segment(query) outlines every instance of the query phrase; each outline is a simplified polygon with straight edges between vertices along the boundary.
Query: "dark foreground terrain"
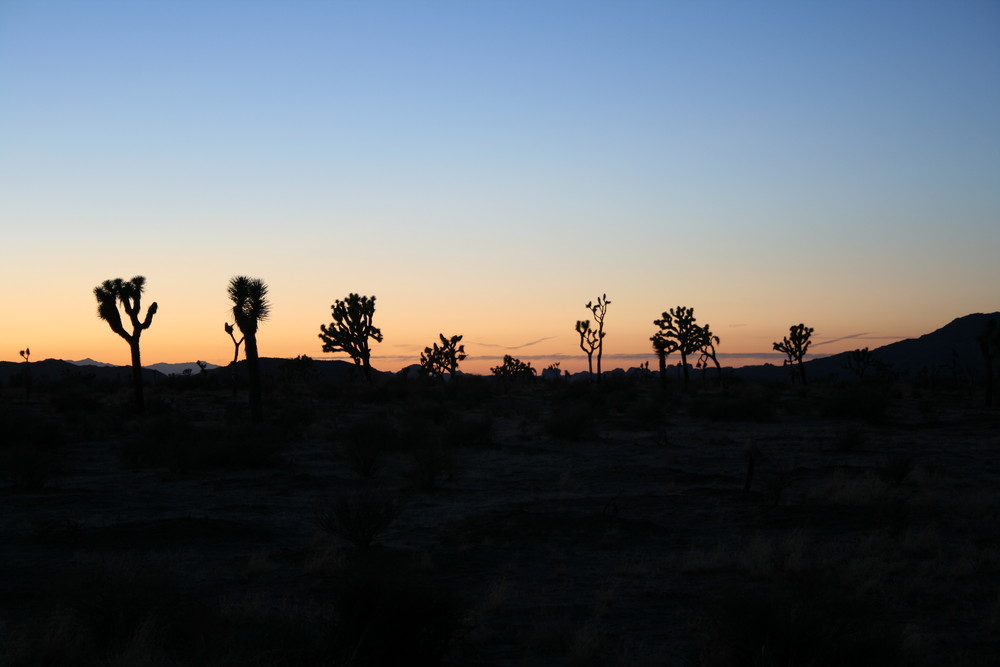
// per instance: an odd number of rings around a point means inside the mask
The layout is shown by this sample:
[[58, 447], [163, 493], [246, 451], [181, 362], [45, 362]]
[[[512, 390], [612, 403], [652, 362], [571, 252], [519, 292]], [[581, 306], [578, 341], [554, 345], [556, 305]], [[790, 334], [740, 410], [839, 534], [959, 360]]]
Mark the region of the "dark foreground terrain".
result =
[[300, 376], [271, 385], [264, 425], [249, 425], [244, 397], [193, 376], [162, 383], [149, 392], [146, 416], [130, 415], [127, 395], [117, 388], [39, 387], [30, 400], [10, 386], [2, 394], [0, 465], [0, 664], [7, 665], [771, 665], [1000, 665], [1000, 417], [970, 388], [889, 384], [809, 386], [733, 384], [724, 391], [711, 384], [662, 392], [654, 381], [588, 384], [501, 383], [468, 376], [446, 385], [389, 378], [365, 384], [322, 385]]

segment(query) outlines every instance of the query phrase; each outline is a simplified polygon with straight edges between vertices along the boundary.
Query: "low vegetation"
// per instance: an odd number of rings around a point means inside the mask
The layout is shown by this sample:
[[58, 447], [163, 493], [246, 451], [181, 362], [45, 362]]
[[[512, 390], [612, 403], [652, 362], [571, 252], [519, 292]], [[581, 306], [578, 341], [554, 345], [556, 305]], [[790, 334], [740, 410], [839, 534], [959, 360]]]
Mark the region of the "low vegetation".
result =
[[229, 374], [182, 377], [148, 386], [144, 414], [132, 410], [131, 386], [86, 384], [77, 379], [35, 384], [29, 400], [19, 385], [0, 388], [0, 490], [5, 500], [0, 567], [0, 663], [14, 665], [244, 665], [519, 664], [636, 665], [816, 664], [945, 665], [989, 664], [1000, 651], [1000, 590], [988, 575], [1000, 568], [996, 455], [998, 416], [960, 386], [888, 383], [876, 377], [809, 384], [691, 381], [672, 376], [666, 391], [642, 373], [601, 382], [498, 377], [360, 377], [329, 385], [309, 372], [311, 360], [300, 357], [261, 388], [268, 410], [256, 423], [243, 396], [233, 397]]

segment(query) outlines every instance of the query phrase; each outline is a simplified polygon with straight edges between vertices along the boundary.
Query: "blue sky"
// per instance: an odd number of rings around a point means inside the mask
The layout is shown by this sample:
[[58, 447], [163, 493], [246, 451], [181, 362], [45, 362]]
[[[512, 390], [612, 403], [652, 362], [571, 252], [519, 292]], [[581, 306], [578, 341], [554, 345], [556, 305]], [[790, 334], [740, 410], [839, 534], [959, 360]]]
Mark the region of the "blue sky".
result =
[[[0, 358], [13, 360], [26, 343], [60, 357], [127, 355], [94, 315], [90, 289], [104, 278], [144, 273], [162, 311], [147, 340], [149, 362], [227, 356], [221, 329], [227, 277], [244, 272], [267, 279], [275, 296], [272, 355], [318, 354], [318, 325], [329, 320], [329, 304], [351, 291], [378, 295], [387, 356], [414, 356], [442, 330], [482, 342], [481, 352], [545, 338], [538, 354], [575, 354], [573, 322], [588, 315], [582, 305], [605, 291], [613, 298], [611, 344], [623, 355], [647, 352], [652, 320], [671, 305], [690, 305], [723, 336], [722, 352], [762, 352], [799, 320], [830, 341], [864, 331], [884, 340], [922, 334], [968, 312], [1000, 310], [996, 253], [1000, 238], [1000, 2], [603, 2], [0, 2], [0, 218], [5, 235], [0, 278], [19, 284], [5, 310], [22, 314], [0, 327]], [[72, 343], [54, 334], [69, 317], [80, 330]]]

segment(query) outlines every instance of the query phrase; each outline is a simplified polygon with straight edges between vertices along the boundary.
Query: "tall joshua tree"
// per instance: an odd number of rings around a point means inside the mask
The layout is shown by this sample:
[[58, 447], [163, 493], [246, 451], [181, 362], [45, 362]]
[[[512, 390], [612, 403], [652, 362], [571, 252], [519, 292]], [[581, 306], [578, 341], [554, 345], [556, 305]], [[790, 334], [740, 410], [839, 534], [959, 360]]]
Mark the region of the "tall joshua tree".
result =
[[789, 336], [784, 337], [782, 341], [773, 343], [773, 350], [786, 354], [785, 366], [796, 366], [801, 383], [806, 384], [806, 377], [803, 359], [806, 354], [811, 343], [811, 336], [815, 329], [801, 324], [790, 326]]
[[[105, 281], [93, 289], [98, 305], [98, 316], [108, 323], [112, 331], [121, 337], [130, 345], [133, 381], [136, 410], [141, 413], [144, 409], [144, 403], [141, 360], [140, 353], [140, 338], [142, 331], [150, 327], [158, 306], [155, 302], [150, 305], [143, 320], [139, 319], [141, 308], [141, 299], [146, 279], [139, 274], [127, 282], [119, 278]], [[124, 327], [119, 307], [123, 308], [129, 319], [132, 329], [130, 334]]]
[[659, 352], [657, 345], [664, 346], [669, 352], [678, 351], [681, 355], [681, 365], [685, 384], [689, 383], [690, 378], [687, 360], [688, 356], [700, 352], [705, 342], [705, 329], [696, 324], [696, 319], [693, 313], [693, 308], [687, 308], [683, 306], [678, 306], [662, 313], [661, 319], [654, 320], [654, 324], [658, 326], [660, 330], [653, 337], [654, 348]]
[[597, 325], [597, 345], [596, 349], [597, 353], [597, 381], [600, 385], [602, 374], [601, 366], [603, 351], [603, 341], [606, 334], [604, 332], [604, 322], [607, 310], [607, 306], [611, 304], [605, 293], [594, 302], [587, 302], [586, 307], [593, 313], [595, 321]]
[[237, 327], [243, 333], [248, 374], [251, 414], [253, 421], [260, 422], [263, 418], [259, 357], [256, 334], [260, 323], [267, 319], [270, 313], [270, 305], [267, 298], [268, 287], [261, 279], [235, 275], [230, 281], [228, 287], [228, 295], [233, 303], [232, 313]]
[[345, 300], [336, 300], [331, 307], [333, 320], [329, 326], [322, 325], [319, 337], [323, 342], [323, 352], [344, 352], [351, 356], [356, 365], [362, 366], [367, 380], [371, 380], [369, 337], [380, 343], [383, 339], [380, 329], [372, 325], [376, 297], [361, 296], [351, 292]]

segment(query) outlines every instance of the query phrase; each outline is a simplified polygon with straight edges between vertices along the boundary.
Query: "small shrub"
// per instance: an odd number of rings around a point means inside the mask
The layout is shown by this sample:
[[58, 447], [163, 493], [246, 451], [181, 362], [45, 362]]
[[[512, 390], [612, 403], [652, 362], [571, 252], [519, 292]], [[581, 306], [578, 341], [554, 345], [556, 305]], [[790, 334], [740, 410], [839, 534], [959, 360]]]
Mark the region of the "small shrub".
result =
[[451, 449], [442, 443], [436, 442], [428, 442], [412, 450], [411, 455], [411, 474], [415, 487], [421, 491], [430, 492], [437, 488], [442, 480], [451, 478], [455, 472], [455, 461]]
[[328, 532], [352, 544], [358, 549], [363, 550], [369, 548], [373, 542], [397, 517], [399, 509], [395, 499], [383, 493], [373, 490], [365, 490], [354, 494], [338, 496], [327, 504], [321, 511], [318, 520], [319, 526]]
[[901, 455], [895, 455], [885, 459], [878, 469], [879, 476], [883, 481], [899, 486], [912, 471], [914, 467], [914, 461], [912, 457]]
[[382, 447], [378, 442], [365, 439], [359, 440], [352, 439], [346, 443], [345, 454], [348, 464], [360, 477], [371, 478], [382, 468], [383, 460]]

